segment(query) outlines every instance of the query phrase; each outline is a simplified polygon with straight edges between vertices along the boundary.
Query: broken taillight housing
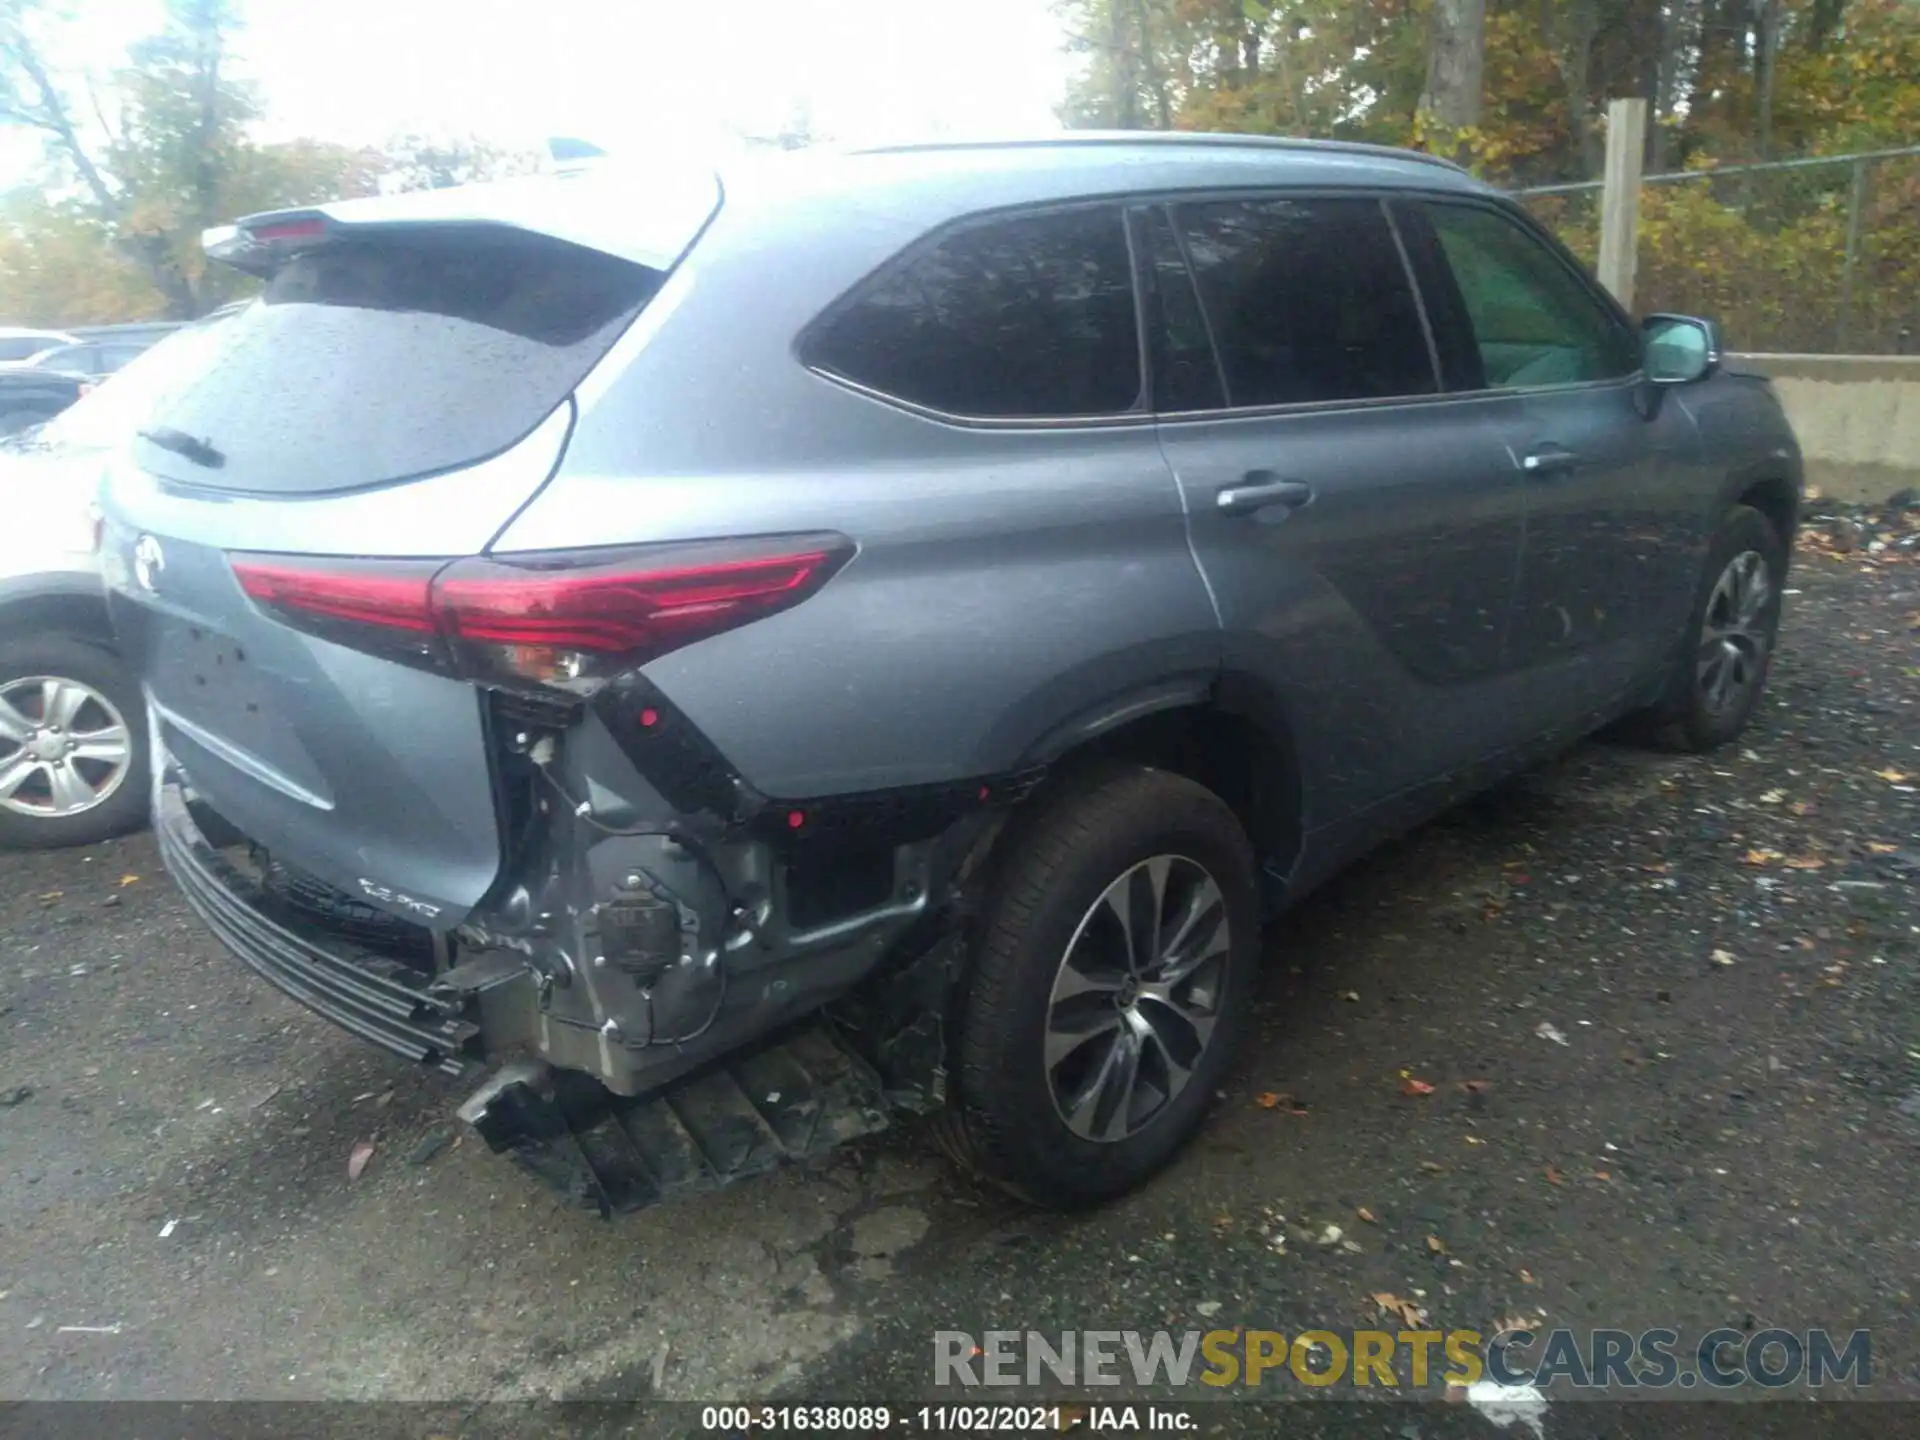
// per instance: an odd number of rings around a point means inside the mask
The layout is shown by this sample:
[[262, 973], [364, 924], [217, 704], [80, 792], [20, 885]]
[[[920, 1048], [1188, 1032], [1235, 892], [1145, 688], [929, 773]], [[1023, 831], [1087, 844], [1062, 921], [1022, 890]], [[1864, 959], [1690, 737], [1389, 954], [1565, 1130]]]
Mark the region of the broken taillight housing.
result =
[[542, 686], [589, 694], [606, 678], [686, 645], [791, 607], [818, 591], [854, 553], [852, 542], [835, 533], [605, 550], [554, 552], [451, 560], [371, 560], [236, 554], [229, 557], [236, 580], [252, 601], [291, 626], [370, 653], [486, 683]]

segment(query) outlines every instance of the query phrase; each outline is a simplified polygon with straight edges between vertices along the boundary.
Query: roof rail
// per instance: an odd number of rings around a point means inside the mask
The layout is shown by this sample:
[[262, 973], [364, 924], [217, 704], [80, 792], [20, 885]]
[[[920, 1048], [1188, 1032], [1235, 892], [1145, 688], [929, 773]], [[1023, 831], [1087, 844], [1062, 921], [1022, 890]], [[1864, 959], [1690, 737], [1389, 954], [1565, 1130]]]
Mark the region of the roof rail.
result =
[[846, 154], [879, 154], [1096, 145], [1152, 145], [1244, 148], [1341, 153], [1423, 163], [1465, 174], [1470, 172], [1456, 162], [1430, 153], [1365, 142], [1312, 138], [1208, 132], [1067, 130], [1057, 134], [995, 139], [913, 142], [853, 147]]

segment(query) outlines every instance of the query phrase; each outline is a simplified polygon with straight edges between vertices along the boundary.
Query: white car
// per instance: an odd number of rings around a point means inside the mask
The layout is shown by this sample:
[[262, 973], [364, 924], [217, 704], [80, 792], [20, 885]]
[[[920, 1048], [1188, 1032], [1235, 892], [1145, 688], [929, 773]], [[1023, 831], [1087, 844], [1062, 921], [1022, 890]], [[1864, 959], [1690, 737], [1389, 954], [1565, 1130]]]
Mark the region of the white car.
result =
[[0, 326], [0, 363], [10, 363], [27, 361], [49, 350], [81, 343], [78, 338], [66, 332], [22, 327]]
[[210, 322], [171, 334], [48, 423], [0, 441], [0, 639], [0, 847], [39, 848], [89, 843], [137, 828], [147, 817], [148, 762], [144, 706], [139, 686], [116, 655], [96, 561], [93, 499], [104, 464], [203, 355]]

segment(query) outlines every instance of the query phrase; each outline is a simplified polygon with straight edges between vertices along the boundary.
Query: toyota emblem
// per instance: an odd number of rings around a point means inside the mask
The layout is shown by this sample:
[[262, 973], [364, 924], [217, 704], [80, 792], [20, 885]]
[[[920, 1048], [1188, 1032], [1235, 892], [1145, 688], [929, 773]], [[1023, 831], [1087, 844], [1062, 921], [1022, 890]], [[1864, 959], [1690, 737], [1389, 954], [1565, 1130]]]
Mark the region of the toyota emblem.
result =
[[140, 588], [148, 592], [156, 592], [159, 579], [165, 568], [164, 554], [160, 543], [152, 535], [141, 535], [133, 550], [134, 577]]

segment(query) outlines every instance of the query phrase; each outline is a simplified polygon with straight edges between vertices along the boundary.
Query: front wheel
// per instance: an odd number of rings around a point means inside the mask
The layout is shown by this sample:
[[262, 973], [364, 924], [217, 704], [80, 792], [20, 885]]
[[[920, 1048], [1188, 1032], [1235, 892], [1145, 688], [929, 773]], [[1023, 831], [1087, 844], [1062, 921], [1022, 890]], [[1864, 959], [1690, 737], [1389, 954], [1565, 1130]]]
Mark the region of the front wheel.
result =
[[1253, 855], [1235, 815], [1217, 796], [1182, 776], [1134, 768], [1078, 787], [1046, 804], [999, 865], [962, 1006], [952, 1105], [940, 1121], [948, 1150], [962, 1163], [1031, 1202], [1053, 1206], [1087, 1205], [1124, 1193], [1156, 1171], [1199, 1126], [1250, 1009], [1258, 947], [1259, 913]]
[[1669, 747], [1705, 752], [1731, 741], [1745, 728], [1763, 692], [1777, 639], [1787, 558], [1786, 541], [1761, 512], [1741, 504], [1729, 510], [1711, 544], [1682, 654], [1678, 658], [1665, 695], [1641, 720], [1641, 728]]

